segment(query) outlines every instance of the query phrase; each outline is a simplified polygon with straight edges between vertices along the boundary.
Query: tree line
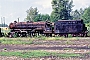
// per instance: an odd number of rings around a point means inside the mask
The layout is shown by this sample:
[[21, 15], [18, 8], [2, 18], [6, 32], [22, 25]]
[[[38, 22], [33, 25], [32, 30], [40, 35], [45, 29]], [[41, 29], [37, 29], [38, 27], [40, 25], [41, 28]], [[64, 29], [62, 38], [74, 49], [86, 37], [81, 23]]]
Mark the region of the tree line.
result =
[[6, 24], [0, 24], [0, 27], [8, 27], [8, 25]]
[[36, 21], [34, 22], [40, 21], [44, 21], [48, 20], [49, 21], [54, 22], [58, 20], [73, 20], [84, 19], [82, 20], [86, 23], [89, 23], [90, 21], [90, 7], [83, 9], [82, 8], [78, 9], [77, 9], [73, 11], [73, 9], [72, 8], [76, 5], [73, 5], [73, 0], [52, 0], [51, 5], [52, 3], [52, 8], [53, 10], [50, 15], [48, 14], [39, 14], [39, 12], [37, 8], [29, 7], [31, 8], [26, 11], [27, 13], [27, 17], [26, 15], [25, 21]]

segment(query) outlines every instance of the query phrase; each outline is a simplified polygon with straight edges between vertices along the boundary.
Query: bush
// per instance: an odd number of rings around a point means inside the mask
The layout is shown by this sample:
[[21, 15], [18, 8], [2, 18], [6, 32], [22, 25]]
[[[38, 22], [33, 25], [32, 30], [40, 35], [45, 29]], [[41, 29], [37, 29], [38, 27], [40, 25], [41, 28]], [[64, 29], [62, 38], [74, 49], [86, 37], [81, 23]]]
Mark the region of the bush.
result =
[[90, 36], [90, 23], [88, 23], [86, 25], [87, 29], [89, 32], [88, 31], [88, 36]]

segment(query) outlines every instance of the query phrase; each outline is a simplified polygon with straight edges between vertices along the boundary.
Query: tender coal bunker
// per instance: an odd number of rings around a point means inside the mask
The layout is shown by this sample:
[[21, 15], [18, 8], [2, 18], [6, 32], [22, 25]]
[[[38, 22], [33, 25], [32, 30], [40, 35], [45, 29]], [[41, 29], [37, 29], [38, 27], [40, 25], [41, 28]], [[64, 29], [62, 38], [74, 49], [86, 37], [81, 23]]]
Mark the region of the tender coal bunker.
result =
[[84, 24], [83, 20], [59, 20], [55, 22], [54, 25], [54, 33], [57, 34], [64, 34], [69, 35], [67, 34], [80, 35], [85, 35], [86, 34], [85, 31], [87, 31], [87, 28], [85, 28], [85, 24]]

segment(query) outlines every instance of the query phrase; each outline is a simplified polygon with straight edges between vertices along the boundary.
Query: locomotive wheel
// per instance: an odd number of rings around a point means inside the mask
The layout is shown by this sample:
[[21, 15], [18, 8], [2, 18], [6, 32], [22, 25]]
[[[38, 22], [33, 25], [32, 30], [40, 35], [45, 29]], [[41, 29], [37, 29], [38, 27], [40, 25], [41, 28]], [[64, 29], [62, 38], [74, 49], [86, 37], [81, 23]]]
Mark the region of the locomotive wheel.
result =
[[87, 37], [87, 33], [83, 33], [81, 37]]
[[72, 34], [72, 37], [78, 37], [78, 34]]
[[30, 32], [28, 34], [31, 38], [33, 34], [34, 33]]
[[31, 37], [33, 37], [37, 35], [33, 32], [30, 32], [29, 35]]
[[52, 34], [50, 33], [46, 33], [45, 36], [48, 37], [52, 37]]
[[68, 36], [68, 34], [64, 34], [64, 37], [67, 38]]
[[52, 33], [50, 33], [50, 37], [52, 37]]
[[88, 37], [87, 33], [89, 32], [87, 31], [84, 32], [84, 37]]
[[60, 37], [64, 36], [64, 34], [59, 34]]
[[84, 34], [82, 32], [80, 37], [84, 37]]
[[37, 35], [36, 34], [34, 31], [33, 36], [33, 37]]
[[26, 37], [26, 35], [27, 37], [26, 32], [22, 32], [21, 35], [21, 37]]
[[88, 37], [87, 33], [86, 32], [84, 36], [87, 37]]
[[16, 37], [14, 35], [16, 34], [13, 32], [12, 31], [9, 35], [10, 38]]
[[12, 35], [9, 35], [9, 38], [12, 38]]
[[48, 35], [50, 34], [45, 34], [46, 37], [50, 36]]
[[21, 36], [20, 32], [15, 32], [16, 37], [20, 37]]
[[75, 34], [72, 34], [72, 37], [75, 37]]

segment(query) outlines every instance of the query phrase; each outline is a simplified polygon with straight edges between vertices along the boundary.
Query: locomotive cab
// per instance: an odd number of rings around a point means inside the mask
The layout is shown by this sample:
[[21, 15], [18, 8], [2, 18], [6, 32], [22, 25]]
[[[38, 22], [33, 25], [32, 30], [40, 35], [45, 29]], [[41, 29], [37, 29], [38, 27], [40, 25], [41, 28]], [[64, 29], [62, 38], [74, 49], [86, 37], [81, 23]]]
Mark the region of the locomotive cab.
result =
[[45, 31], [51, 31], [52, 27], [51, 29], [51, 24], [50, 23], [46, 23], [45, 27]]
[[52, 23], [50, 22], [46, 22], [45, 25], [44, 33], [48, 33], [48, 34], [52, 33]]

